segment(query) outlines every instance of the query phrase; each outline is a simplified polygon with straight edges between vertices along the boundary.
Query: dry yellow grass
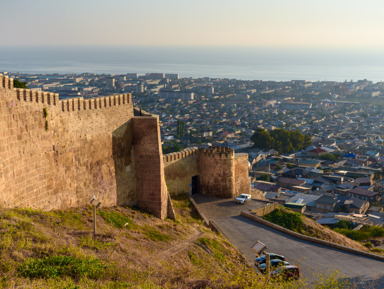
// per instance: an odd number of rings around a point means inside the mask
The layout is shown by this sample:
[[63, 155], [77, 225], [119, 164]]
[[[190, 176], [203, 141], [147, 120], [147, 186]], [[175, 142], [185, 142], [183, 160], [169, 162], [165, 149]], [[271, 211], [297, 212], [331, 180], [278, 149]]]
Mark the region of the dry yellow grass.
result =
[[[206, 228], [191, 207], [186, 197], [179, 197], [173, 201], [177, 215], [177, 221], [157, 219], [152, 215], [135, 208], [112, 207], [99, 209], [97, 217], [97, 235], [95, 240], [92, 235], [93, 222], [92, 211], [90, 207], [48, 212], [25, 209], [1, 209], [0, 214], [0, 232], [2, 237], [0, 241], [0, 288], [202, 288], [209, 285], [213, 288], [230, 283], [244, 272], [256, 280], [257, 274], [225, 239]], [[29, 278], [21, 277], [18, 269], [25, 261], [30, 259], [41, 260], [52, 256], [69, 256], [82, 260], [89, 258], [95, 258], [107, 266], [105, 274], [95, 279], [66, 276], [59, 278]]]
[[[302, 280], [295, 283], [275, 283], [265, 284], [264, 277], [258, 274], [226, 239], [206, 227], [191, 206], [186, 196], [174, 197], [173, 203], [178, 221], [157, 219], [152, 215], [136, 208], [122, 207], [99, 208], [97, 218], [97, 235], [95, 240], [92, 235], [93, 222], [92, 209], [89, 207], [47, 212], [24, 209], [0, 209], [0, 288], [55, 288], [59, 289], [102, 288], [141, 288], [145, 289], [170, 288], [230, 288], [234, 289], [247, 288], [306, 288], [306, 283]], [[69, 262], [67, 265], [60, 262]], [[330, 281], [335, 282], [333, 277]]]

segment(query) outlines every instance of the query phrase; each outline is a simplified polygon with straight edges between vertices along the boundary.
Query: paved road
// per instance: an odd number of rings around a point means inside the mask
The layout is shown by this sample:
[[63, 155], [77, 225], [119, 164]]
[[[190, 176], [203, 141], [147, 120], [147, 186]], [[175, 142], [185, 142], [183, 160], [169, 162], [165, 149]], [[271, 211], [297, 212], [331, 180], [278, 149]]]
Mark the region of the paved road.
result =
[[200, 195], [193, 195], [194, 199], [207, 218], [215, 223], [226, 236], [249, 260], [253, 262], [255, 256], [249, 248], [255, 241], [259, 240], [268, 246], [270, 252], [278, 253], [284, 255], [291, 264], [298, 264], [301, 269], [302, 277], [311, 281], [317, 280], [316, 273], [327, 275], [336, 270], [345, 278], [361, 284], [360, 288], [372, 288], [368, 287], [375, 280], [377, 286], [373, 288], [380, 288], [384, 288], [384, 262], [350, 253], [302, 240], [285, 234], [239, 215], [241, 211], [246, 211], [260, 206], [260, 202], [252, 201], [245, 205], [234, 204], [233, 200], [221, 200]]

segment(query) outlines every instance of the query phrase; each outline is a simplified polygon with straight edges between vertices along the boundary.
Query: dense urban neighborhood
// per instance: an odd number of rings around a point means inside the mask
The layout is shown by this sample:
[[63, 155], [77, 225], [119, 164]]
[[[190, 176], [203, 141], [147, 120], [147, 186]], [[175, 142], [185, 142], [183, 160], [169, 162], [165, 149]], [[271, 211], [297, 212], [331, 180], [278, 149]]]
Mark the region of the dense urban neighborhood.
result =
[[[6, 75], [27, 83], [28, 88], [59, 93], [61, 98], [83, 97], [90, 98], [120, 93], [132, 93], [135, 105], [160, 116], [161, 132], [164, 154], [195, 146], [226, 146], [234, 149], [236, 153], [245, 152], [249, 154], [249, 169], [252, 182], [252, 194], [259, 198], [277, 202], [295, 211], [304, 213], [322, 224], [331, 226], [342, 220], [361, 226], [384, 225], [383, 203], [384, 181], [383, 165], [384, 161], [384, 115], [383, 111], [384, 83], [376, 83], [366, 80], [338, 82], [327, 81], [311, 82], [303, 80], [294, 80], [286, 82], [264, 81], [246, 81], [231, 79], [195, 78], [180, 78], [178, 74], [150, 73], [143, 75], [132, 73], [122, 75], [94, 74], [27, 74], [2, 72]], [[260, 134], [274, 136], [274, 141], [268, 145], [260, 145]], [[383, 239], [370, 240], [378, 247], [382, 245]]]

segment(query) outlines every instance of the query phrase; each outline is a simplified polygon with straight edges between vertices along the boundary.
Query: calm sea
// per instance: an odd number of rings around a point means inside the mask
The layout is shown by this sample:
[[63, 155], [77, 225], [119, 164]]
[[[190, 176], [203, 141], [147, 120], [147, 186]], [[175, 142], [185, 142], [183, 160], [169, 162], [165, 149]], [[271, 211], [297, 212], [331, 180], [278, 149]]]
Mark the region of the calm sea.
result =
[[231, 78], [247, 80], [265, 80], [286, 81], [294, 79], [302, 79], [314, 81], [321, 80], [333, 80], [338, 81], [367, 79], [376, 82], [384, 80], [384, 51], [355, 51], [312, 49], [280, 49], [228, 47], [108, 47], [27, 47], [0, 47], [0, 71], [32, 73], [81, 73], [86, 72], [120, 74], [135, 72], [142, 74], [149, 72], [180, 73], [180, 77], [196, 77]]

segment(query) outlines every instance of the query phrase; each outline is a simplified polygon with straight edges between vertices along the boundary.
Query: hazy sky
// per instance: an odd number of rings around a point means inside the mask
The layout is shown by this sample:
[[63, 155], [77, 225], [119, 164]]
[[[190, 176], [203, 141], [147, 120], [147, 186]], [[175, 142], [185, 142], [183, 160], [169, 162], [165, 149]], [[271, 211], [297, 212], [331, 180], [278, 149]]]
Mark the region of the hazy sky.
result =
[[171, 45], [268, 46], [313, 46], [317, 47], [384, 48], [384, 0], [379, 0], [0, 0], [0, 45]]

